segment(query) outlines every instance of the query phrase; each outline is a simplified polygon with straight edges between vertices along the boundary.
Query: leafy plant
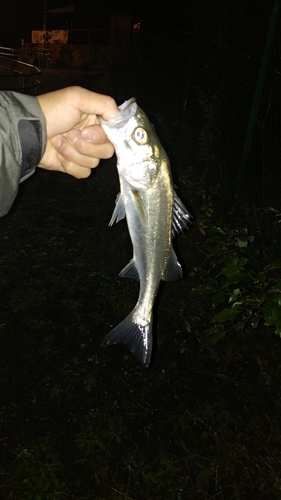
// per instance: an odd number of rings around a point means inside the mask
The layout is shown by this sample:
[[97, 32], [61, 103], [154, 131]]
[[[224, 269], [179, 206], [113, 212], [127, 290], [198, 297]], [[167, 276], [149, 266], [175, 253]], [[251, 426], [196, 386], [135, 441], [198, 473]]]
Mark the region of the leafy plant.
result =
[[95, 424], [82, 425], [80, 430], [75, 440], [77, 446], [80, 451], [84, 451], [85, 455], [88, 456], [98, 451], [107, 451], [109, 443], [114, 442], [118, 444], [122, 441], [123, 433], [123, 419], [118, 417], [117, 419], [110, 418], [105, 426], [97, 423]]
[[246, 329], [255, 329], [261, 326], [271, 326], [275, 328], [275, 333], [281, 336], [281, 260], [276, 261], [266, 264], [259, 258], [259, 249], [254, 246], [254, 236], [249, 235], [247, 227], [242, 227], [234, 229], [212, 225], [210, 218], [204, 223], [200, 222], [199, 231], [206, 236], [204, 246], [205, 252], [209, 255], [204, 267], [208, 263], [208, 268], [200, 274], [204, 282], [195, 289], [199, 295], [210, 295], [212, 309], [216, 310], [210, 321], [211, 325], [207, 331], [209, 338], [207, 344], [214, 345], [230, 331], [242, 331]]
[[103, 441], [104, 436], [103, 435], [102, 428], [98, 425], [82, 425], [82, 426], [75, 440], [77, 446], [80, 451], [84, 451], [85, 455], [87, 456], [97, 451], [97, 450], [101, 450], [105, 451], [107, 448], [107, 443]]
[[61, 477], [63, 466], [57, 453], [53, 451], [50, 433], [44, 437], [40, 437], [36, 442], [31, 442], [29, 448], [24, 448], [23, 446], [19, 446], [16, 451], [16, 459], [14, 463], [13, 472], [6, 484], [10, 484], [11, 488], [9, 498], [14, 498], [14, 493], [13, 489], [16, 483], [18, 485], [15, 498], [24, 498], [27, 500], [45, 500], [62, 499], [66, 498], [65, 489], [65, 484]]
[[95, 388], [96, 388], [98, 384], [96, 379], [92, 373], [88, 374], [84, 381], [84, 384], [86, 392], [90, 393], [94, 387]]

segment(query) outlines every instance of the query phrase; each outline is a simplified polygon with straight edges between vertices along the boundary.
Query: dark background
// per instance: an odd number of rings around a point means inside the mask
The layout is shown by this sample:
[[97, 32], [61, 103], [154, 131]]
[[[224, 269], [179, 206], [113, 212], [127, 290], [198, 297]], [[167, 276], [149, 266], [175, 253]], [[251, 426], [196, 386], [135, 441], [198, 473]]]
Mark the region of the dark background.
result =
[[[178, 29], [191, 30], [197, 1], [193, 0], [187, 3], [181, 0], [169, 4], [160, 11], [158, 2], [150, 2], [146, 0], [139, 2], [130, 2], [126, 0], [119, 2], [108, 0], [97, 3], [90, 3], [85, 0], [73, 1], [75, 13], [55, 15], [47, 14], [47, 29], [66, 29], [70, 27], [70, 20], [73, 19], [73, 28], [100, 28], [109, 27], [111, 14], [125, 14], [132, 15], [133, 22], [141, 22], [144, 29], [165, 32], [166, 36]], [[44, 1], [31, 0], [27, 2], [22, 0], [2, 0], [0, 7], [0, 45], [18, 48], [23, 38], [27, 42], [31, 42], [31, 31], [43, 29], [43, 17]], [[47, 0], [47, 11], [58, 8], [71, 2], [55, 0]]]

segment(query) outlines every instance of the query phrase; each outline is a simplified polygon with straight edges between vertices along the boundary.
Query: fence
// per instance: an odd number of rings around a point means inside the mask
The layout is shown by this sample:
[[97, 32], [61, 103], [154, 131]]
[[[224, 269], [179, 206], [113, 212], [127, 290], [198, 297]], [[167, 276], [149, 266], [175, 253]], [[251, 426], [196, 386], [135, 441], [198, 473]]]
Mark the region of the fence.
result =
[[[0, 47], [0, 90], [12, 90], [36, 96], [38, 87], [40, 84], [39, 77], [41, 73], [39, 69], [34, 65], [19, 61], [15, 58], [19, 56], [19, 51], [12, 49], [4, 48]], [[12, 57], [6, 57], [8, 53]]]
[[232, 2], [227, 0], [219, 1], [200, 0], [198, 4], [188, 67], [188, 74], [185, 91], [183, 110], [186, 120], [188, 108], [198, 91], [205, 95], [205, 105], [208, 101], [218, 106], [212, 111], [218, 115], [214, 118], [217, 128], [217, 153], [225, 159], [228, 181], [232, 186], [236, 198], [240, 200], [251, 197], [253, 202], [259, 206], [280, 203], [281, 161], [281, 29], [280, 20], [281, 0], [253, 0]]

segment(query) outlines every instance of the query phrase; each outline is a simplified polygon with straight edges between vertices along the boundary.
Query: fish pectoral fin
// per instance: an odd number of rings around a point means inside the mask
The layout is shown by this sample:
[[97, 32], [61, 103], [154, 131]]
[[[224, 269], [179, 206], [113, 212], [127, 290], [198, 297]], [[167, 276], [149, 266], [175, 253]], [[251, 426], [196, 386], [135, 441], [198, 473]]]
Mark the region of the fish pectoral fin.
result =
[[119, 193], [116, 198], [115, 205], [115, 207], [111, 218], [109, 224], [109, 226], [112, 226], [114, 223], [115, 222], [117, 223], [124, 218], [125, 218], [126, 215], [124, 202], [123, 197], [121, 193]]
[[183, 231], [184, 229], [188, 228], [188, 226], [191, 221], [191, 216], [184, 205], [180, 199], [177, 195], [175, 191], [174, 192], [173, 217], [172, 228], [173, 236], [177, 232]]
[[150, 324], [143, 326], [136, 324], [132, 321], [133, 313], [130, 313], [127, 317], [108, 334], [103, 340], [101, 344], [103, 346], [114, 345], [120, 343], [126, 345], [139, 362], [145, 367], [148, 367], [151, 358], [152, 346], [152, 319]]
[[172, 247], [166, 269], [162, 277], [163, 282], [164, 281], [176, 281], [182, 278], [182, 268], [180, 264], [177, 259], [177, 257]]
[[119, 274], [119, 276], [123, 277], [127, 277], [140, 281], [139, 274], [136, 268], [135, 264], [134, 259], [130, 259], [132, 260], [123, 268]]

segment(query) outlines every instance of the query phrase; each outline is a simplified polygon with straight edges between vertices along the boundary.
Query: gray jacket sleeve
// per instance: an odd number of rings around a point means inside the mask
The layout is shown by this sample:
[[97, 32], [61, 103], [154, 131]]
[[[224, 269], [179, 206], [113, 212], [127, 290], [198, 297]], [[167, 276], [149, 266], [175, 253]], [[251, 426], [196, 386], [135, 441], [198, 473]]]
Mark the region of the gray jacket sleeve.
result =
[[0, 93], [0, 217], [7, 214], [13, 203], [18, 191], [19, 183], [34, 173], [36, 167], [42, 158], [46, 145], [46, 125], [44, 116], [36, 98], [31, 96], [8, 91]]

